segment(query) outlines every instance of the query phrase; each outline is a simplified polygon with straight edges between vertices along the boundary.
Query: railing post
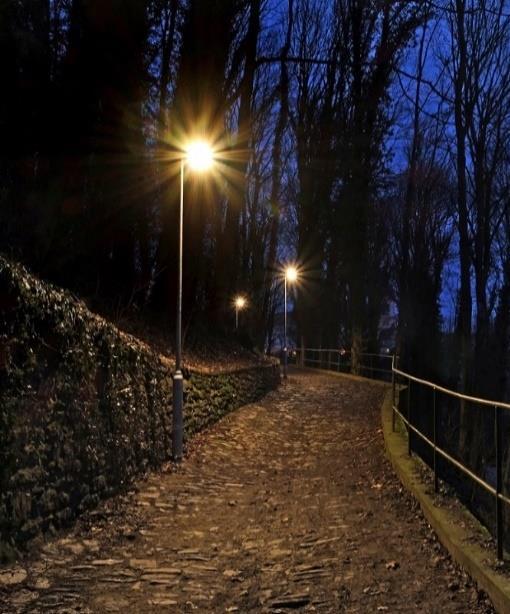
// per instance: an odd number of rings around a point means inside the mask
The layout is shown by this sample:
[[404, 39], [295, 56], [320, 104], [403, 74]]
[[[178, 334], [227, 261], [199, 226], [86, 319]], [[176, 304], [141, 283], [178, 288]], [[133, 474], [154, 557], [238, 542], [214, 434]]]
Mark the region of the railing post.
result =
[[393, 367], [393, 360], [392, 362], [392, 372], [391, 370], [392, 378], [392, 432], [395, 432], [395, 395], [396, 386], [395, 377], [395, 373]]
[[433, 390], [433, 441], [434, 445], [433, 456], [434, 483], [434, 489], [435, 493], [438, 493], [439, 489], [438, 475], [437, 464], [437, 419], [436, 396], [436, 388], [434, 385]]
[[499, 560], [503, 560], [503, 503], [500, 496], [502, 492], [502, 449], [501, 426], [501, 408], [496, 405], [495, 408], [495, 436], [496, 458], [496, 526], [497, 556]]
[[328, 363], [328, 370], [331, 370], [331, 350], [329, 350], [327, 351]]
[[408, 405], [407, 409], [408, 431], [408, 455], [410, 456], [412, 455], [411, 440], [411, 432], [412, 434], [411, 427], [411, 406], [410, 401], [411, 385], [411, 381], [409, 378], [408, 381], [407, 397]]

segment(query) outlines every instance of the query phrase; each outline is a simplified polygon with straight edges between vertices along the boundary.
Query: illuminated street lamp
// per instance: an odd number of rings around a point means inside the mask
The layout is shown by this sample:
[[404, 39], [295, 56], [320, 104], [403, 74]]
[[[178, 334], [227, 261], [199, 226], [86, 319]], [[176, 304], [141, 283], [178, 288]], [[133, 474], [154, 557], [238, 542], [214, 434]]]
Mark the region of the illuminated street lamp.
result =
[[182, 362], [182, 290], [183, 268], [183, 219], [184, 197], [184, 173], [186, 164], [192, 170], [199, 172], [205, 171], [211, 167], [214, 161], [214, 153], [210, 145], [203, 141], [194, 141], [188, 145], [183, 156], [180, 161], [180, 199], [179, 222], [179, 250], [177, 307], [176, 340], [175, 369], [173, 380], [173, 403], [172, 426], [172, 451], [173, 459], [178, 462], [182, 459], [183, 451], [183, 385]]
[[238, 328], [238, 317], [239, 311], [244, 309], [246, 307], [247, 303], [246, 299], [242, 296], [237, 296], [234, 301], [235, 311], [235, 325], [236, 331]]
[[287, 266], [284, 272], [284, 337], [283, 360], [283, 375], [284, 379], [287, 379], [287, 356], [288, 352], [287, 343], [287, 283], [291, 284], [296, 282], [299, 274], [297, 268], [294, 266]]

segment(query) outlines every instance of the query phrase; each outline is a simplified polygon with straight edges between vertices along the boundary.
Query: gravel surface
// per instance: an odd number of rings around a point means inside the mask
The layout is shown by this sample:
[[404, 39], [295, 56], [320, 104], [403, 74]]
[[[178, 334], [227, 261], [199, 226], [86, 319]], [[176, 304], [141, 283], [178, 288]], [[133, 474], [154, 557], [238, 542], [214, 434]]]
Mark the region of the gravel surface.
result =
[[295, 372], [281, 388], [256, 404], [241, 408], [192, 441], [187, 459], [177, 468], [170, 466], [137, 485], [129, 495], [115, 498], [81, 519], [73, 531], [39, 544], [30, 557], [9, 568], [0, 568], [0, 612], [104, 613], [187, 612], [354, 612], [493, 613], [489, 601], [453, 563], [436, 540], [414, 501], [404, 492], [385, 457], [380, 422], [380, 408], [385, 389], [378, 385], [328, 375]]

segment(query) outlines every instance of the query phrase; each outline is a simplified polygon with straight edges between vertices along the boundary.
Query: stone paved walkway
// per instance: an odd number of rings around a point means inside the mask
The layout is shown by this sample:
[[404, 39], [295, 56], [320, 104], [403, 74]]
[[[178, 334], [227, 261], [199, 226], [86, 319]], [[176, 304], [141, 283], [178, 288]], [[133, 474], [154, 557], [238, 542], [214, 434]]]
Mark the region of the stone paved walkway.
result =
[[443, 552], [412, 500], [404, 493], [384, 456], [379, 417], [384, 387], [322, 374], [294, 373], [284, 385], [261, 402], [236, 411], [194, 441], [190, 455], [180, 467], [152, 475], [129, 496], [115, 499], [81, 520], [72, 532], [46, 542], [39, 554], [9, 570], [0, 571], [0, 611], [4, 613], [25, 612], [79, 613], [212, 612], [286, 612], [290, 610], [329, 612], [400, 612], [449, 613], [492, 612], [491, 606]]

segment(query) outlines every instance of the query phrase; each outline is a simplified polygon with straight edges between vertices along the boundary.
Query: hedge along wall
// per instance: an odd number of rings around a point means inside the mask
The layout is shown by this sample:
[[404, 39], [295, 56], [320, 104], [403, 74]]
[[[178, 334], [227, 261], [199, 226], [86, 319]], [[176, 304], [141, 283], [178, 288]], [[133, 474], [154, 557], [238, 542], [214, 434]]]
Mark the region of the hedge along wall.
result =
[[[137, 340], [121, 332], [112, 325], [93, 314], [70, 294], [37, 280], [22, 267], [11, 263], [0, 256], [0, 543], [13, 545], [27, 540], [49, 528], [62, 526], [82, 511], [95, 505], [102, 498], [118, 492], [136, 476], [168, 459], [171, 451], [171, 363]], [[191, 373], [185, 382], [185, 428], [188, 437], [240, 405], [256, 400], [279, 384], [279, 368], [273, 363], [233, 372], [211, 375]]]

